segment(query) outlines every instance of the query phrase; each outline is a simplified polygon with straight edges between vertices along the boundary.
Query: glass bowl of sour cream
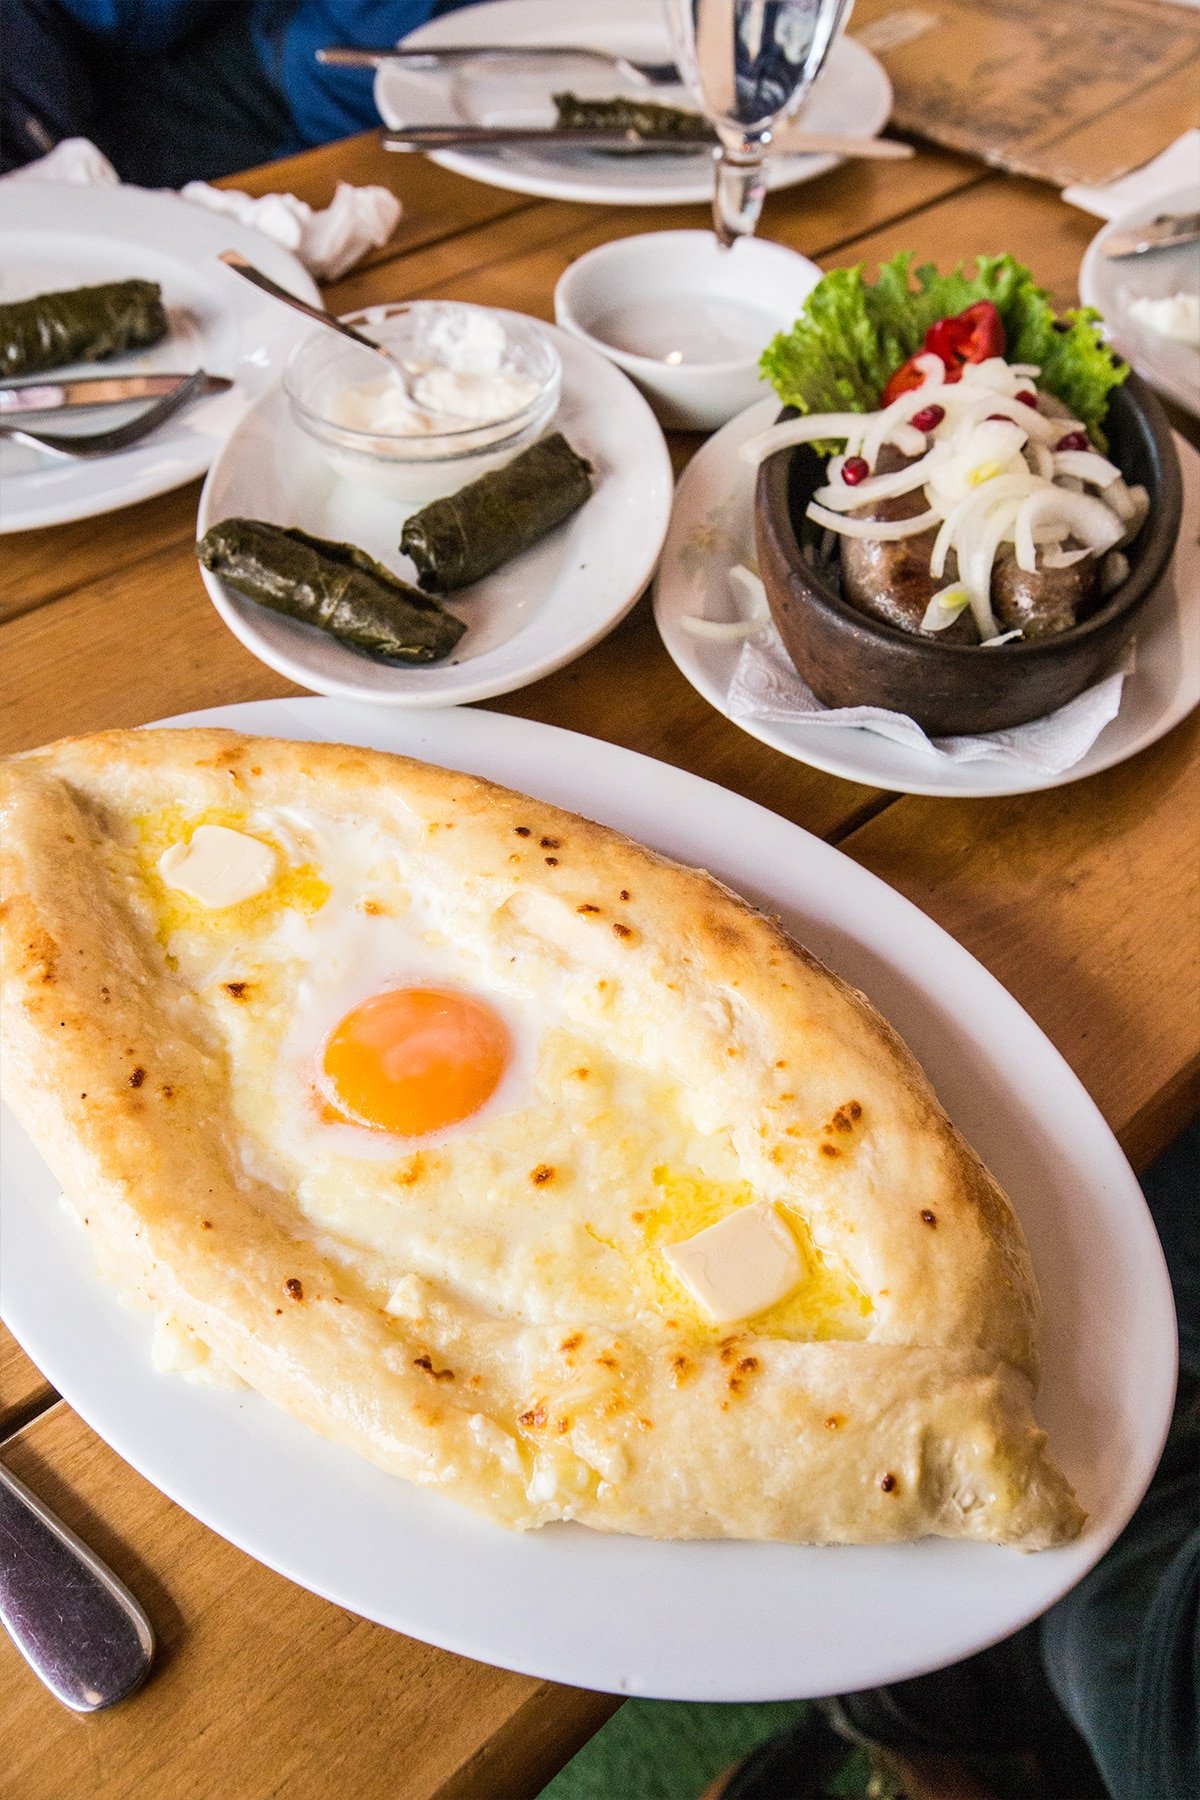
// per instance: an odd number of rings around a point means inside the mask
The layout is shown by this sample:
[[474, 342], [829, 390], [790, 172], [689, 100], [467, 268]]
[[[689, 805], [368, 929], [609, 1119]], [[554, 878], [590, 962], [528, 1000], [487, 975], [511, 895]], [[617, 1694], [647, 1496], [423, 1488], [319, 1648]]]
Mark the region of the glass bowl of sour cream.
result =
[[400, 366], [393, 374], [368, 351], [324, 329], [296, 344], [284, 368], [283, 385], [293, 417], [339, 473], [367, 482], [398, 498], [421, 503], [455, 490], [508, 459], [545, 430], [558, 407], [561, 380], [560, 358], [547, 332], [521, 315], [458, 302], [417, 301], [376, 307], [346, 316], [346, 321], [383, 347]]

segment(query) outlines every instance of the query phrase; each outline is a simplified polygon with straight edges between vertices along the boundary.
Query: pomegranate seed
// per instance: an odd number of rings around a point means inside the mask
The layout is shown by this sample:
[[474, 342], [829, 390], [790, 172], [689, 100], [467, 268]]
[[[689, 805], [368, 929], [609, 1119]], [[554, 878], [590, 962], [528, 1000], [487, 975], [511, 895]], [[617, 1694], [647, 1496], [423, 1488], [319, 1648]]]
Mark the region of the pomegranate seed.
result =
[[1035, 392], [1028, 390], [1017, 392], [1015, 397], [1017, 401], [1028, 406], [1037, 408], [1037, 396]]
[[1090, 446], [1089, 439], [1085, 431], [1076, 431], [1066, 434], [1055, 446], [1057, 452], [1080, 451], [1087, 451]]
[[912, 416], [911, 423], [919, 430], [927, 433], [933, 430], [941, 423], [945, 416], [944, 410], [941, 406], [934, 404], [922, 409]]
[[869, 466], [865, 459], [860, 456], [854, 456], [846, 459], [842, 469], [842, 478], [845, 483], [852, 486], [858, 486], [870, 473]]

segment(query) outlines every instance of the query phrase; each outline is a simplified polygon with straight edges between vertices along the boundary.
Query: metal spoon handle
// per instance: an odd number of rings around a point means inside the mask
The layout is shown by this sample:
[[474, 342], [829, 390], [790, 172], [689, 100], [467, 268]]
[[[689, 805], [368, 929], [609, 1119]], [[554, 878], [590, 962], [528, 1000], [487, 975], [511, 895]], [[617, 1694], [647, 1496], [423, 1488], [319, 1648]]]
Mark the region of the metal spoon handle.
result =
[[227, 267], [275, 299], [287, 305], [315, 322], [338, 332], [394, 367], [394, 362], [386, 350], [356, 329], [320, 307], [310, 304], [291, 293], [251, 263], [237, 250], [226, 250], [217, 257]]
[[154, 1637], [149, 1621], [136, 1600], [105, 1564], [0, 1462], [0, 1619], [30, 1666], [61, 1703], [78, 1712], [91, 1712], [111, 1705], [129, 1695], [144, 1680], [153, 1659]]

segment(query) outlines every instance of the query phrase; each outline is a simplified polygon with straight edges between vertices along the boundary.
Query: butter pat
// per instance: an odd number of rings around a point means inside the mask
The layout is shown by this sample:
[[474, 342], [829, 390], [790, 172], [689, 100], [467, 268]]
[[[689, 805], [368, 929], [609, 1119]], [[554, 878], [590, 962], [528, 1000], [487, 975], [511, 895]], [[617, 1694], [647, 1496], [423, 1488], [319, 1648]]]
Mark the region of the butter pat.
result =
[[260, 894], [273, 882], [276, 870], [275, 850], [254, 837], [223, 826], [202, 825], [196, 828], [189, 842], [172, 844], [160, 857], [157, 868], [165, 883], [212, 909], [227, 908]]
[[750, 1317], [783, 1300], [801, 1281], [804, 1271], [796, 1241], [772, 1203], [756, 1201], [679, 1244], [664, 1247], [662, 1254], [673, 1272], [714, 1321], [722, 1323]]

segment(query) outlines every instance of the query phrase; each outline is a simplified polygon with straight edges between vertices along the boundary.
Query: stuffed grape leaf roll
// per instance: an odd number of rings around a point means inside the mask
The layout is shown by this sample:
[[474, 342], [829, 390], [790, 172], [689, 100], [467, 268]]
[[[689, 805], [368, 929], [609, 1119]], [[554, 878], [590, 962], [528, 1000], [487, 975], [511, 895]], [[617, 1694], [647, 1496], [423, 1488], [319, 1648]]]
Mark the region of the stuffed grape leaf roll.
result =
[[249, 519], [229, 518], [211, 527], [196, 547], [200, 562], [242, 595], [272, 610], [322, 629], [339, 642], [379, 660], [406, 664], [435, 662], [448, 655], [467, 628], [434, 598], [400, 579], [357, 546], [325, 540], [300, 530]]
[[533, 444], [501, 468], [490, 471], [450, 496], [434, 501], [410, 517], [403, 527], [399, 548], [414, 561], [422, 585], [438, 593], [468, 587], [529, 548], [581, 507], [592, 493], [591, 465], [573, 450], [561, 433], [554, 433]]
[[133, 279], [58, 292], [46, 293], [22, 300], [0, 303], [0, 376], [17, 377], [80, 362], [100, 361], [124, 351], [152, 346], [168, 335], [169, 325], [157, 282]]

